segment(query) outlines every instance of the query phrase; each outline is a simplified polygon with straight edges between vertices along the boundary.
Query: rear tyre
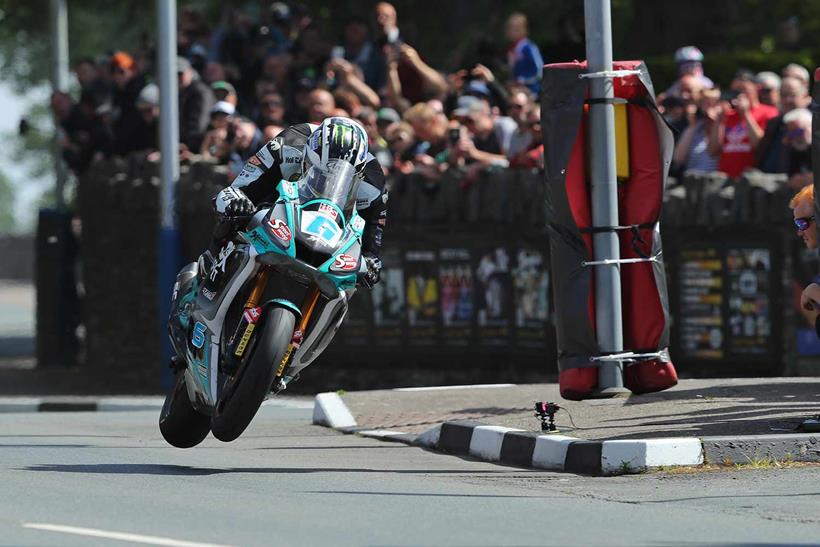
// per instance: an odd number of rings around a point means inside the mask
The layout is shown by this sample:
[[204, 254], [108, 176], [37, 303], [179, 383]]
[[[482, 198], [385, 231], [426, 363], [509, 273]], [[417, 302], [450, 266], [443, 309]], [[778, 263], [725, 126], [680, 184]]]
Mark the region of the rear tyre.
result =
[[215, 437], [224, 442], [235, 440], [247, 427], [257, 412], [270, 389], [275, 376], [275, 372], [281, 362], [292, 339], [296, 320], [294, 314], [288, 310], [276, 307], [271, 309], [266, 316], [253, 354], [248, 358], [235, 375], [226, 381], [211, 422], [211, 428]]
[[196, 411], [190, 402], [187, 391], [184, 371], [177, 373], [175, 385], [166, 397], [159, 419], [159, 427], [163, 437], [171, 445], [180, 448], [189, 448], [197, 445], [204, 440], [210, 430], [210, 418]]

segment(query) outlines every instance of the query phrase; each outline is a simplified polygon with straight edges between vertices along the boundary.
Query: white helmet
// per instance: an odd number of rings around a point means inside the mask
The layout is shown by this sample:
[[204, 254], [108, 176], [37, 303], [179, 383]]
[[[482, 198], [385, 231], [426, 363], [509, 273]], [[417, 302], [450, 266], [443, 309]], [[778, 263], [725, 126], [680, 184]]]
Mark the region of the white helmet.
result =
[[368, 138], [364, 129], [357, 121], [344, 117], [331, 117], [324, 120], [320, 125], [310, 136], [304, 147], [304, 172], [314, 165], [322, 171], [326, 170], [330, 162], [334, 160], [343, 160], [353, 165], [357, 172], [361, 171], [367, 161], [368, 151]]

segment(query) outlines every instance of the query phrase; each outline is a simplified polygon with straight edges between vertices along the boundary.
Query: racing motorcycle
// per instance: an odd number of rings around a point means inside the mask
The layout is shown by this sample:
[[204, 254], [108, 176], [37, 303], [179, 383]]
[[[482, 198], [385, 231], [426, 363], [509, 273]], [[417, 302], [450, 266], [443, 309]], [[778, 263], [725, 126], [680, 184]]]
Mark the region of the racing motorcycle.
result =
[[263, 204], [250, 218], [246, 217], [247, 225], [210, 260], [207, 253], [179, 272], [173, 293], [169, 332], [176, 356], [171, 362], [176, 374], [175, 385], [167, 396], [159, 420], [160, 431], [169, 444], [183, 449], [199, 444], [211, 430], [218, 440], [233, 441], [245, 430], [266, 398], [282, 391], [329, 345], [347, 313], [347, 302], [354, 292], [358, 274], [366, 270], [361, 257], [361, 240], [365, 222], [356, 212], [355, 201], [359, 179], [352, 165], [340, 160], [322, 171], [312, 167], [299, 182], [281, 181], [277, 187], [279, 197], [274, 204]]

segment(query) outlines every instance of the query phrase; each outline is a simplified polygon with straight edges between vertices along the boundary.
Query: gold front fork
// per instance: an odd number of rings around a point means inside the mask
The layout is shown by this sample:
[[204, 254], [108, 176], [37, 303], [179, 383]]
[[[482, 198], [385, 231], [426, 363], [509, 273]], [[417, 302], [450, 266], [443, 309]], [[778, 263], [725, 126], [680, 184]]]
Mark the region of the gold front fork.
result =
[[246, 309], [257, 307], [267, 283], [269, 273], [269, 269], [267, 266], [263, 265], [257, 275], [255, 285], [248, 298], [244, 307]]
[[299, 348], [303, 340], [305, 331], [309, 323], [309, 321], [314, 311], [320, 295], [318, 287], [314, 284], [309, 287], [306, 294], [301, 307], [301, 319], [294, 333], [291, 341], [276, 372], [277, 378], [282, 376], [293, 354], [294, 350]]

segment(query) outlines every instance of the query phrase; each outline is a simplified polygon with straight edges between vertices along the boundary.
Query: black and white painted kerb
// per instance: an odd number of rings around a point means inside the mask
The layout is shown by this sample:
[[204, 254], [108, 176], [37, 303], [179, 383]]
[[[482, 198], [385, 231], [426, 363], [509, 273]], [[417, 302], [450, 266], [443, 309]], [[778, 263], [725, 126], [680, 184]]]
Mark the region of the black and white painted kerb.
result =
[[683, 438], [640, 440], [589, 441], [561, 435], [546, 435], [514, 429], [465, 421], [457, 421], [444, 423], [418, 437], [414, 444], [456, 455], [467, 456], [503, 464], [595, 475], [642, 471], [652, 467], [701, 465], [704, 461], [701, 441], [696, 438]]
[[[355, 419], [336, 393], [322, 393], [316, 397], [313, 416], [315, 424], [325, 425], [346, 432], [388, 440], [395, 440], [441, 452], [509, 465], [595, 475], [639, 472], [651, 468], [702, 465], [706, 459], [718, 463], [714, 458], [724, 447], [750, 441], [746, 438], [699, 439], [694, 437], [600, 441], [588, 441], [562, 435], [548, 435], [467, 421], [445, 422], [417, 436], [395, 431], [371, 430], [357, 427]], [[809, 447], [816, 443], [820, 455], [820, 443], [813, 437], [802, 435], [790, 435], [792, 451], [807, 454], [811, 449], [796, 450], [794, 442]], [[766, 444], [766, 437], [757, 437], [753, 442]], [[747, 463], [738, 457], [732, 461], [738, 463]], [[777, 453], [766, 454], [777, 459]]]

